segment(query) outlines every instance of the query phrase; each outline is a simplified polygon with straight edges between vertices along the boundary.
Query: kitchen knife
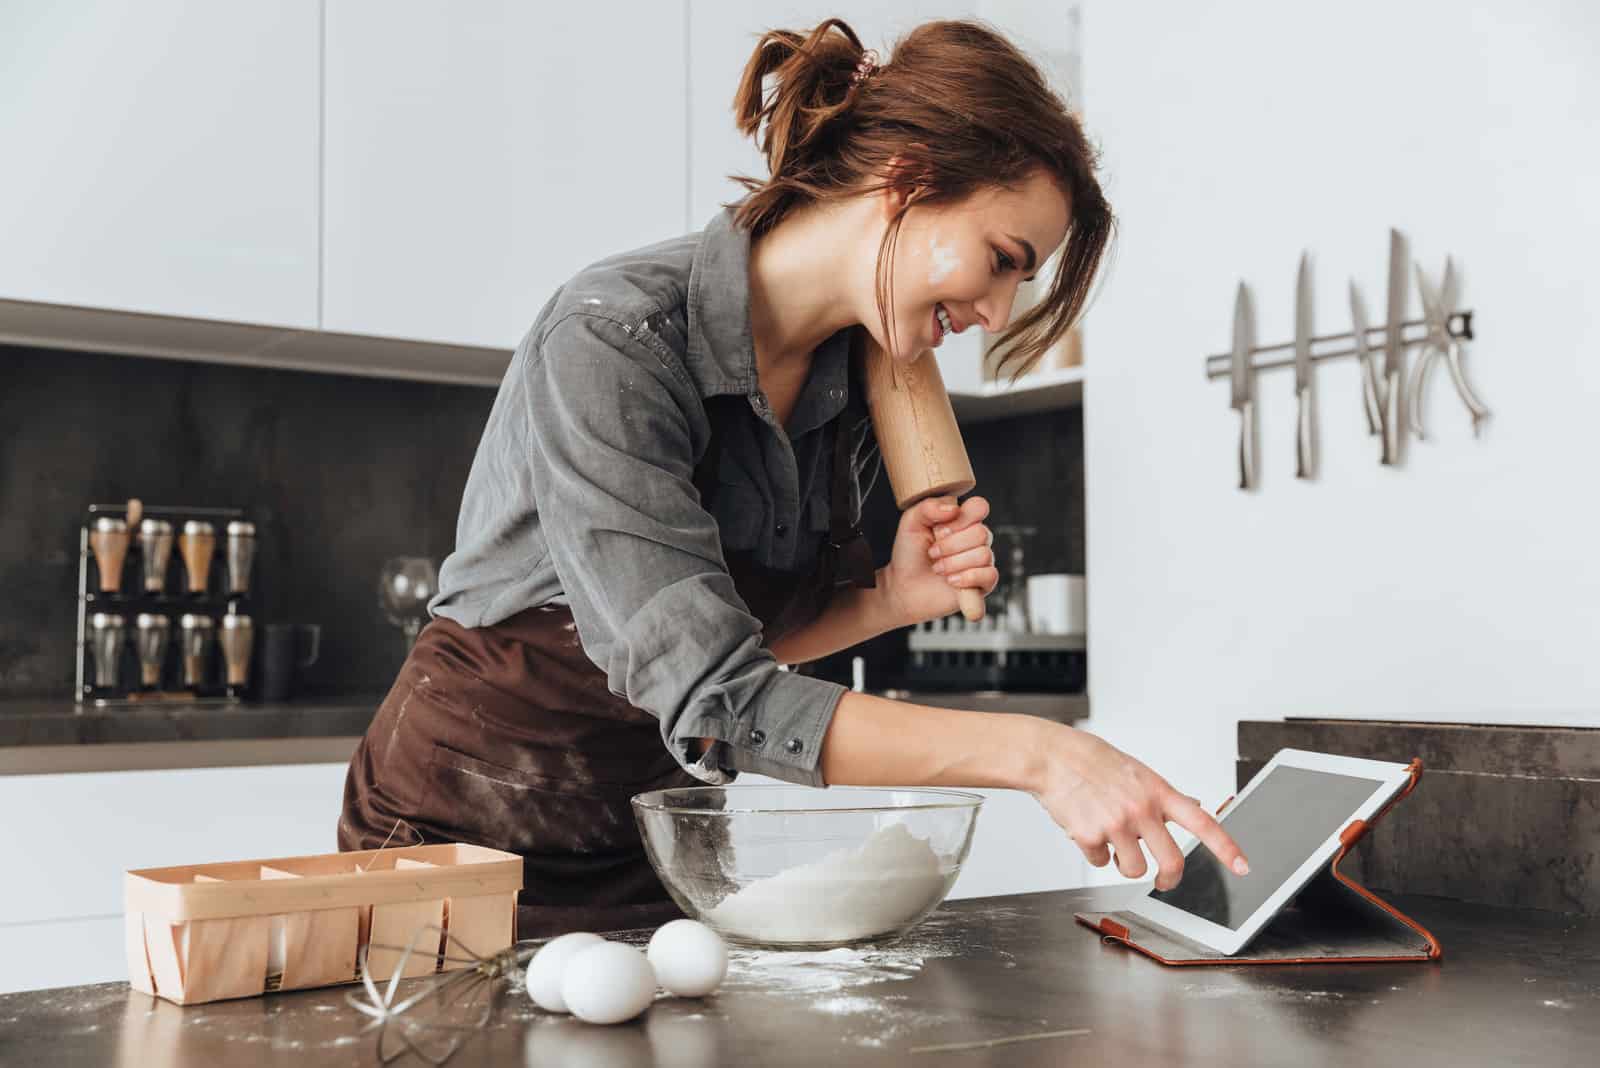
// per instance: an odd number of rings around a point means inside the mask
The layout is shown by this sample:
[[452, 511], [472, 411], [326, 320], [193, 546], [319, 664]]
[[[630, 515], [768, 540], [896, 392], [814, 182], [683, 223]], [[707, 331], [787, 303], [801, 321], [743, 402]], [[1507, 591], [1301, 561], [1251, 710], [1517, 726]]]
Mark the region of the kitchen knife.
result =
[[1458, 394], [1471, 415], [1474, 435], [1478, 437], [1483, 423], [1490, 413], [1467, 382], [1461, 362], [1461, 347], [1449, 331], [1449, 320], [1456, 306], [1457, 284], [1452, 259], [1447, 258], [1441, 289], [1436, 292], [1420, 265], [1416, 266], [1416, 278], [1428, 328], [1427, 342], [1413, 371], [1409, 391], [1410, 424], [1419, 439], [1426, 439], [1422, 410], [1431, 364], [1438, 359], [1444, 359]]
[[1409, 285], [1408, 255], [1405, 238], [1397, 229], [1391, 229], [1384, 373], [1383, 442], [1382, 464], [1398, 465], [1404, 435], [1402, 393], [1405, 359], [1403, 328]]
[[1246, 284], [1241, 282], [1237, 290], [1233, 330], [1233, 346], [1230, 368], [1232, 406], [1240, 412], [1240, 489], [1249, 490], [1255, 487], [1255, 423], [1253, 402], [1254, 380], [1251, 362], [1254, 345], [1254, 327], [1250, 293]]
[[1362, 298], [1353, 278], [1349, 288], [1351, 312], [1357, 357], [1361, 370], [1364, 407], [1370, 435], [1375, 436], [1381, 434], [1382, 420], [1382, 409], [1376, 370], [1373, 360], [1373, 356], [1367, 341], [1368, 323]]
[[1309, 479], [1314, 477], [1316, 464], [1313, 426], [1311, 341], [1312, 333], [1312, 295], [1309, 270], [1308, 254], [1303, 252], [1299, 265], [1297, 283], [1294, 356], [1297, 404], [1296, 478]]

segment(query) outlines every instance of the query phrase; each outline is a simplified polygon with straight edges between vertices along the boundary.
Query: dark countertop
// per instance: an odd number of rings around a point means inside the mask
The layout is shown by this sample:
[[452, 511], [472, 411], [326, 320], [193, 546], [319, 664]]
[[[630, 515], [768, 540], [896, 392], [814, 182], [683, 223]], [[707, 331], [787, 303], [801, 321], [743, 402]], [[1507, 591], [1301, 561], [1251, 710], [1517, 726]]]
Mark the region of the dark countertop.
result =
[[[49, 698], [0, 700], [0, 774], [36, 774], [336, 762], [346, 762], [382, 701], [382, 695], [298, 699], [283, 703], [242, 703], [235, 705], [178, 705], [101, 708], [74, 705], [70, 700]], [[1061, 694], [943, 693], [894, 691], [886, 696], [934, 705], [1035, 715], [1068, 723], [1088, 716], [1087, 697]]]
[[[716, 1065], [985, 1065], [1252, 1066], [1352, 1064], [1568, 1066], [1593, 1062], [1600, 1045], [1600, 919], [1421, 898], [1398, 898], [1395, 903], [1434, 931], [1446, 951], [1441, 962], [1168, 968], [1100, 939], [1071, 918], [1076, 910], [1116, 907], [1127, 888], [1010, 896], [951, 903], [897, 943], [835, 952], [832, 959], [739, 950], [721, 993], [704, 1000], [661, 999], [635, 1023], [605, 1029], [542, 1014], [517, 990], [507, 991], [485, 1033], [470, 1037], [450, 1064], [464, 1068], [511, 1065], [703, 1066]], [[0, 1063], [36, 1066], [91, 1064], [250, 1067], [269, 1064], [376, 1065], [375, 1035], [358, 1033], [366, 1019], [346, 1003], [346, 987], [179, 1008], [116, 983], [0, 996]], [[1014, 1039], [1068, 1031], [979, 1049], [929, 1050], [924, 1047]], [[617, 937], [638, 942], [646, 932]]]
[[339, 762], [347, 761], [383, 698], [379, 695], [304, 699], [287, 702], [102, 708], [74, 705], [70, 699], [9, 699], [0, 701], [0, 774], [36, 774]]
[[0, 746], [54, 745], [355, 736], [363, 734], [382, 699], [382, 695], [301, 699], [282, 703], [243, 702], [235, 705], [175, 705], [103, 708], [74, 705], [70, 699], [11, 699], [0, 701]]

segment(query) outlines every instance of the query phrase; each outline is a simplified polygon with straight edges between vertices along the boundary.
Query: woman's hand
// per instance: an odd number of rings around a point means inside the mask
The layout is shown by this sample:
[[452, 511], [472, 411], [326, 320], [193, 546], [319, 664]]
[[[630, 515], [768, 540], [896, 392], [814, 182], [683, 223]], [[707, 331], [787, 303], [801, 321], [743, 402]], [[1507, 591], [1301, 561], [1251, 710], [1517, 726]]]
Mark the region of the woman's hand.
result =
[[1157, 862], [1156, 889], [1169, 890], [1178, 885], [1184, 866], [1184, 855], [1167, 829], [1167, 821], [1188, 829], [1230, 870], [1239, 875], [1249, 874], [1249, 866], [1238, 844], [1196, 800], [1181, 793], [1151, 769], [1097, 737], [1069, 727], [1053, 724], [1043, 750], [1043, 772], [1032, 792], [1095, 867], [1105, 867], [1114, 854], [1118, 870], [1131, 880], [1145, 876], [1148, 866], [1139, 846], [1141, 838]]
[[999, 582], [992, 549], [993, 535], [983, 521], [990, 514], [986, 499], [974, 495], [958, 506], [954, 498], [948, 496], [922, 501], [902, 513], [889, 563], [879, 575], [886, 599], [902, 625], [913, 625], [957, 612], [959, 589], [971, 588], [986, 596]]

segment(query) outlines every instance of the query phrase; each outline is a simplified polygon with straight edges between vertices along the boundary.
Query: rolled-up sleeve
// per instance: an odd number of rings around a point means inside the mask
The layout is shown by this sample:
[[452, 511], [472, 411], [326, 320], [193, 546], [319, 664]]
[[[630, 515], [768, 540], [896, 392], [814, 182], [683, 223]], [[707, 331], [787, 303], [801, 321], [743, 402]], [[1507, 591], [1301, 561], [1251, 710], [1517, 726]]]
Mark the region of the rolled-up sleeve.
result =
[[[579, 311], [552, 324], [526, 362], [533, 491], [554, 568], [567, 597], [585, 653], [606, 674], [609, 690], [659, 718], [663, 741], [683, 768], [704, 781], [725, 782], [744, 770], [799, 783], [824, 786], [818, 765], [823, 738], [845, 687], [783, 670], [761, 640], [762, 626], [737, 593], [724, 561], [716, 521], [702, 505], [693, 483], [693, 416], [700, 411], [700, 396], [663, 343], [643, 326]], [[703, 760], [692, 744], [701, 737], [717, 741]]]

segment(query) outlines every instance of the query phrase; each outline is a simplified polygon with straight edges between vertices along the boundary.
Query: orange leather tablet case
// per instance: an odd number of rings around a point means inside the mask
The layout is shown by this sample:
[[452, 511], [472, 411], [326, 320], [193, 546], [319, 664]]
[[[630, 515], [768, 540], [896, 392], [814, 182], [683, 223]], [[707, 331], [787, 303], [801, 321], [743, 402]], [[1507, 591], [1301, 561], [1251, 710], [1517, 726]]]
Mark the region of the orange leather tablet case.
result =
[[[1363, 963], [1436, 960], [1442, 956], [1441, 945], [1428, 930], [1340, 872], [1340, 862], [1373, 825], [1414, 790], [1423, 773], [1420, 759], [1410, 762], [1410, 782], [1368, 821], [1354, 820], [1340, 835], [1341, 847], [1329, 864], [1236, 955], [1228, 956], [1197, 943], [1150, 920], [1127, 911], [1075, 914], [1077, 921], [1103, 935], [1106, 942], [1123, 944], [1166, 965], [1187, 965], [1323, 963]], [[1219, 816], [1233, 798], [1218, 809]]]

